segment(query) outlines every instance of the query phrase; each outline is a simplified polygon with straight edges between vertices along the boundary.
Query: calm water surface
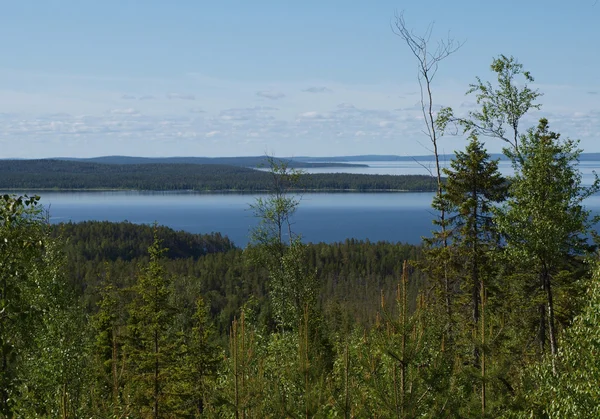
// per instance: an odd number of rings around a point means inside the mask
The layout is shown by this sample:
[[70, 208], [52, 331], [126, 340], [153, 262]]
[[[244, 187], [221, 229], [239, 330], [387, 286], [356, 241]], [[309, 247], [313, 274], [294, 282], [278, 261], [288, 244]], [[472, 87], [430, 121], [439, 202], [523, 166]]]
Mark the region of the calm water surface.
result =
[[[258, 224], [248, 207], [259, 195], [241, 194], [204, 194], [188, 192], [120, 192], [45, 192], [41, 194], [43, 203], [49, 210], [51, 223], [71, 221], [76, 222], [88, 220], [129, 221], [133, 223], [150, 224], [156, 221], [177, 230], [199, 233], [219, 232], [230, 237], [239, 246], [246, 246], [249, 230]], [[431, 230], [434, 213], [430, 207], [433, 193], [311, 193], [302, 195], [299, 208], [294, 220], [293, 230], [302, 235], [305, 241], [316, 242], [334, 242], [352, 238], [375, 241], [419, 243], [422, 236], [428, 236]], [[595, 195], [586, 201], [587, 208], [600, 213], [600, 196]]]
[[[248, 208], [258, 195], [242, 194], [207, 194], [180, 192], [120, 192], [42, 192], [42, 204], [49, 208], [51, 222], [96, 220], [125, 221], [148, 224], [156, 221], [177, 230], [183, 230], [195, 233], [219, 232], [230, 237], [239, 246], [246, 246], [249, 230], [257, 225], [257, 220]], [[429, 207], [432, 193], [311, 193], [302, 195], [299, 208], [294, 220], [293, 230], [302, 235], [305, 241], [316, 242], [335, 242], [350, 238], [418, 243], [421, 236], [427, 234], [431, 226], [432, 213]]]
[[[247, 244], [249, 231], [258, 224], [248, 206], [255, 201], [257, 195], [245, 194], [213, 194], [186, 192], [120, 192], [41, 192], [43, 204], [49, 209], [51, 222], [96, 220], [121, 221], [149, 224], [155, 222], [166, 225], [174, 229], [197, 233], [219, 232], [230, 237], [239, 247]], [[419, 243], [422, 237], [430, 234], [434, 213], [430, 206], [433, 193], [311, 193], [303, 195], [294, 222], [293, 230], [309, 242], [334, 242], [354, 238], [362, 240]], [[395, 162], [366, 162], [369, 168], [323, 168], [309, 169], [311, 173], [340, 171], [354, 173], [385, 174], [428, 174], [418, 162]], [[600, 162], [581, 162], [580, 166], [584, 184], [590, 184], [593, 180], [593, 171], [600, 168]], [[593, 196], [586, 201], [586, 206], [595, 213], [600, 213], [600, 196]], [[501, 162], [500, 170], [507, 175], [512, 170], [507, 162]], [[430, 162], [420, 162], [427, 166], [432, 167]]]

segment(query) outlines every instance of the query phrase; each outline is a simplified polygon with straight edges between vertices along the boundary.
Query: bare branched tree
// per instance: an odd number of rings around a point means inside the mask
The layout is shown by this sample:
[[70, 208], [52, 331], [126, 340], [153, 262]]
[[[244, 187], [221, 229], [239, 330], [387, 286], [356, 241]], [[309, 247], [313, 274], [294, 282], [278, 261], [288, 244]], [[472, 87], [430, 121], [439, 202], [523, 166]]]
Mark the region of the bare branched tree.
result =
[[426, 126], [424, 131], [431, 143], [436, 165], [436, 176], [438, 184], [438, 195], [441, 194], [441, 170], [439, 156], [438, 142], [443, 134], [437, 130], [432, 89], [432, 83], [437, 73], [440, 62], [458, 50], [464, 44], [453, 39], [449, 35], [446, 39], [440, 40], [432, 49], [431, 38], [434, 24], [432, 23], [428, 26], [422, 35], [418, 35], [406, 25], [403, 12], [396, 12], [392, 30], [398, 36], [405, 42], [416, 59], [418, 67], [417, 75], [420, 89], [422, 111]]
[[[437, 182], [436, 198], [434, 204], [439, 211], [439, 219], [437, 223], [441, 229], [441, 245], [446, 249], [448, 245], [448, 235], [446, 229], [447, 222], [446, 217], [446, 207], [442, 201], [442, 170], [440, 162], [439, 141], [444, 132], [438, 129], [432, 89], [432, 84], [441, 62], [454, 53], [462, 46], [464, 42], [458, 42], [449, 36], [432, 45], [431, 39], [434, 23], [429, 24], [425, 31], [420, 35], [408, 27], [405, 21], [403, 12], [396, 12], [392, 27], [393, 32], [404, 41], [415, 58], [417, 65], [417, 77], [420, 87], [421, 107], [425, 125], [423, 132], [428, 138], [430, 142], [435, 161], [435, 175]], [[450, 290], [451, 286], [447, 269], [444, 268], [444, 289], [446, 310], [449, 317], [451, 312], [450, 297]]]

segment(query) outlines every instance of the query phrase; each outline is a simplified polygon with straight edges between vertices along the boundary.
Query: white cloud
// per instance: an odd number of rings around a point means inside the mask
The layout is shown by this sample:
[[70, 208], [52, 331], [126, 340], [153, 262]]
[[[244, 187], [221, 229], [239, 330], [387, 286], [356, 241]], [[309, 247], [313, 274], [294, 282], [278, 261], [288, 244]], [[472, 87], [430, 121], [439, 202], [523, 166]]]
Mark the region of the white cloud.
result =
[[58, 112], [56, 113], [52, 113], [45, 115], [44, 116], [48, 118], [71, 118], [72, 116], [71, 114], [64, 112]]
[[281, 92], [275, 91], [260, 91], [256, 92], [257, 97], [258, 96], [272, 100], [277, 100], [285, 97], [285, 94]]
[[271, 120], [275, 118], [270, 113], [277, 110], [277, 108], [269, 107], [253, 106], [255, 107], [243, 108], [233, 108], [222, 110], [219, 114], [219, 118], [226, 121], [239, 121], [262, 120]]
[[313, 86], [302, 90], [303, 92], [314, 93], [330, 93], [333, 91], [332, 90], [324, 86]]
[[310, 111], [302, 113], [298, 116], [301, 118], [308, 118], [312, 119], [317, 118], [323, 118], [323, 115], [315, 111]]
[[123, 109], [114, 109], [110, 110], [111, 115], [112, 114], [119, 115], [139, 115], [139, 111], [138, 111], [133, 108], [127, 108]]
[[195, 95], [190, 94], [174, 93], [169, 93], [165, 96], [169, 99], [189, 100], [194, 100], [196, 99]]
[[337, 105], [337, 108], [340, 109], [355, 109], [355, 106], [353, 104], [344, 102]]
[[[428, 152], [418, 144], [427, 142], [422, 133], [424, 128], [418, 95], [404, 98], [399, 95], [415, 89], [416, 82], [405, 85], [382, 84], [354, 85], [323, 81], [277, 82], [267, 85], [250, 82], [187, 76], [175, 79], [150, 80], [146, 79], [104, 80], [100, 87], [87, 80], [67, 80], [58, 88], [37, 92], [0, 89], [0, 156], [27, 157], [57, 155], [151, 154], [158, 155], [257, 155], [269, 147], [284, 155], [316, 155], [381, 153], [386, 154], [423, 154]], [[542, 113], [533, 113], [522, 122], [524, 128], [535, 125], [539, 117], [548, 116], [552, 128], [566, 137], [582, 139], [581, 146], [586, 151], [597, 151], [597, 134], [600, 130], [600, 109], [595, 92], [600, 92], [600, 86], [589, 85], [581, 88], [565, 88], [539, 87], [544, 94]], [[441, 85], [435, 94], [440, 103], [452, 105], [458, 115], [466, 114], [474, 97], [464, 97], [464, 86], [454, 89]], [[461, 138], [449, 137], [444, 141], [445, 153], [465, 146]], [[500, 152], [501, 143], [489, 141], [489, 152]]]
[[215, 136], [221, 133], [221, 131], [216, 130], [212, 130], [214, 131], [211, 131], [205, 134], [206, 137], [210, 138]]

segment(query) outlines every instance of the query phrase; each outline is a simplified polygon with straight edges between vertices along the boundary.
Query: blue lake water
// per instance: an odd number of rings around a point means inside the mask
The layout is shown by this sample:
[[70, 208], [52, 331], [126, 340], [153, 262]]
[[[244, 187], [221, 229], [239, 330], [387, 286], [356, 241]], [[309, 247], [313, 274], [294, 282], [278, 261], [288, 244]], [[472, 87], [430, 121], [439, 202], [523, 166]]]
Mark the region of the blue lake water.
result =
[[[43, 204], [49, 210], [51, 223], [71, 221], [76, 222], [88, 220], [126, 221], [148, 224], [155, 222], [166, 225], [176, 230], [183, 230], [194, 233], [220, 232], [233, 240], [236, 245], [243, 247], [247, 244], [249, 231], [258, 223], [249, 208], [258, 195], [244, 194], [212, 194], [181, 192], [153, 192], [119, 191], [115, 192], [45, 192], [41, 194]], [[430, 206], [433, 193], [397, 193], [312, 193], [303, 195], [294, 221], [293, 232], [300, 234], [306, 242], [336, 242], [351, 238], [374, 241], [419, 243], [422, 236], [429, 236], [435, 214]], [[586, 200], [586, 206], [596, 213], [600, 212], [600, 196], [596, 195]]]
[[[120, 221], [149, 224], [155, 221], [175, 229], [196, 233], [220, 232], [233, 240], [236, 245], [244, 247], [247, 243], [249, 231], [258, 224], [249, 206], [258, 195], [242, 194], [204, 194], [180, 192], [120, 192], [46, 192], [41, 194], [42, 202], [49, 210], [51, 222], [95, 220]], [[418, 243], [422, 235], [428, 234], [433, 216], [429, 206], [432, 197], [431, 193], [311, 193], [300, 196], [300, 204], [293, 221], [293, 231], [301, 235], [306, 242], [336, 242], [350, 238]]]
[[[236, 245], [243, 247], [247, 244], [249, 231], [257, 225], [257, 220], [249, 209], [249, 205], [254, 202], [257, 196], [249, 194], [214, 194], [183, 192], [152, 192], [121, 191], [117, 192], [41, 192], [42, 202], [49, 210], [51, 222], [96, 220], [121, 221], [149, 224], [157, 222], [175, 229], [196, 233], [220, 232], [233, 240]], [[311, 193], [302, 195], [292, 230], [308, 242], [336, 242], [351, 238], [374, 241], [419, 243], [422, 236], [429, 236], [435, 215], [430, 206], [433, 193], [422, 193], [395, 192], [391, 193]], [[418, 162], [367, 162], [368, 168], [327, 168], [309, 169], [312, 173], [341, 171], [355, 173], [384, 174], [428, 174]], [[600, 168], [600, 162], [582, 162], [580, 166], [584, 185], [593, 182], [593, 171]], [[600, 196], [591, 196], [585, 205], [595, 213], [600, 213]], [[511, 172], [510, 167], [505, 161], [499, 167], [506, 174]]]

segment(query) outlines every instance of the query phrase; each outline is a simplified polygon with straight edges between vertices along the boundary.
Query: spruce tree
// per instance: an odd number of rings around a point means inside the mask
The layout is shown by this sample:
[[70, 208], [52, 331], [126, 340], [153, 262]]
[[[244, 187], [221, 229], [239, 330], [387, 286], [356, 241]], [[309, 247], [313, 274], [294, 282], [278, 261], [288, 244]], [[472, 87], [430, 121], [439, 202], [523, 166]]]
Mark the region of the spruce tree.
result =
[[184, 402], [179, 410], [179, 415], [187, 417], [198, 417], [205, 413], [210, 400], [213, 395], [216, 382], [220, 351], [219, 347], [214, 343], [215, 337], [214, 329], [210, 320], [207, 306], [203, 298], [199, 297], [196, 302], [196, 310], [193, 316], [191, 332], [187, 339], [185, 350], [184, 361], [179, 372], [179, 378], [172, 387], [173, 391], [183, 395]]
[[[459, 322], [471, 326], [461, 328], [466, 341], [471, 348], [472, 357], [470, 361], [477, 372], [480, 391], [481, 410], [484, 415], [486, 411], [486, 350], [484, 305], [488, 291], [488, 283], [493, 277], [492, 261], [494, 252], [500, 244], [493, 217], [493, 208], [506, 198], [507, 183], [498, 170], [498, 160], [492, 160], [474, 133], [464, 152], [457, 152], [448, 169], [444, 169], [447, 179], [443, 197], [448, 203], [452, 237], [452, 251], [460, 286], [464, 297], [457, 300], [461, 306], [456, 311], [464, 315]], [[469, 308], [466, 313], [465, 307]]]
[[162, 248], [155, 231], [154, 241], [148, 249], [149, 259], [147, 266], [143, 266], [133, 289], [135, 296], [129, 308], [128, 335], [126, 354], [128, 361], [128, 378], [132, 393], [132, 410], [141, 416], [157, 418], [166, 416], [179, 407], [178, 394], [170, 394], [167, 390], [177, 379], [178, 363], [182, 362], [182, 335], [173, 330], [176, 309], [171, 304], [171, 280], [160, 260], [166, 249]]
[[[534, 283], [529, 288], [532, 293], [529, 298], [535, 302], [538, 294], [538, 340], [541, 352], [545, 352], [548, 342], [553, 360], [557, 356], [558, 350], [555, 302], [556, 293], [554, 288], [561, 268], [573, 257], [584, 254], [589, 248], [586, 237], [593, 225], [589, 210], [585, 209], [583, 201], [600, 189], [600, 181], [597, 177], [591, 186], [583, 186], [581, 174], [577, 167], [578, 159], [581, 152], [577, 147], [578, 142], [570, 139], [562, 140], [560, 134], [550, 131], [547, 119], [541, 119], [537, 128], [531, 129], [521, 139], [518, 155], [509, 153], [512, 158], [515, 174], [511, 181], [509, 198], [498, 213], [498, 223], [506, 241], [506, 257], [522, 271], [533, 274]], [[552, 368], [556, 371], [555, 363]]]
[[98, 305], [98, 310], [91, 319], [91, 325], [94, 336], [91, 351], [93, 375], [91, 408], [94, 413], [106, 416], [112, 415], [117, 418], [123, 412], [124, 406], [123, 400], [126, 370], [125, 354], [123, 348], [125, 337], [125, 326], [121, 292], [115, 285], [107, 265], [105, 271], [98, 291], [100, 298]]

